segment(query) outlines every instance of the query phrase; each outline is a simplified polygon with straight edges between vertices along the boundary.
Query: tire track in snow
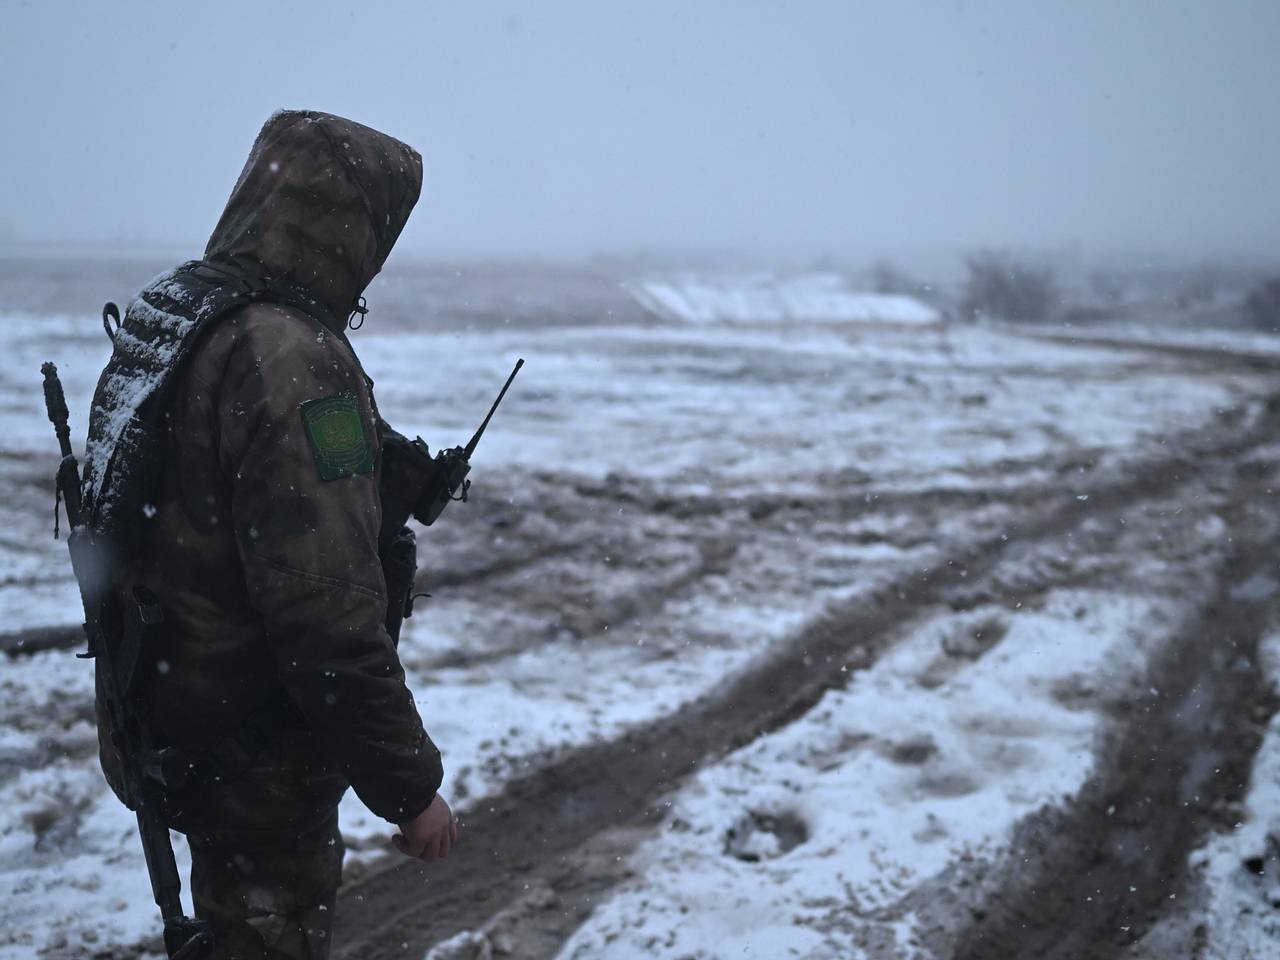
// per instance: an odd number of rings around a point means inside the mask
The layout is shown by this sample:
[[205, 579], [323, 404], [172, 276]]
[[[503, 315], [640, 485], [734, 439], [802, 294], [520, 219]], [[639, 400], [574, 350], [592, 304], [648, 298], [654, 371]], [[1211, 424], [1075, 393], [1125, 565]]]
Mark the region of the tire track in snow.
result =
[[1027, 339], [1062, 345], [1085, 347], [1107, 347], [1134, 353], [1145, 353], [1155, 356], [1164, 356], [1182, 362], [1190, 361], [1203, 364], [1218, 373], [1228, 364], [1244, 372], [1270, 374], [1280, 373], [1280, 355], [1255, 352], [1238, 348], [1211, 346], [1155, 340], [1128, 339], [1107, 334], [1098, 335], [1086, 330], [1079, 333], [1065, 334], [1044, 332], [1024, 327], [1009, 329], [1009, 333], [1021, 336]]
[[1218, 572], [1217, 590], [1150, 665], [1144, 694], [1134, 699], [1102, 744], [1096, 772], [1069, 805], [1042, 811], [1021, 823], [972, 923], [958, 936], [956, 960], [1000, 960], [1033, 956], [1053, 960], [1117, 958], [1166, 911], [1175, 907], [1188, 879], [1188, 856], [1213, 829], [1229, 828], [1245, 791], [1264, 728], [1277, 707], [1276, 695], [1257, 664], [1257, 644], [1277, 614], [1272, 596], [1252, 597], [1240, 585], [1259, 575], [1272, 576], [1280, 546], [1280, 532], [1272, 528], [1265, 537], [1242, 540]]

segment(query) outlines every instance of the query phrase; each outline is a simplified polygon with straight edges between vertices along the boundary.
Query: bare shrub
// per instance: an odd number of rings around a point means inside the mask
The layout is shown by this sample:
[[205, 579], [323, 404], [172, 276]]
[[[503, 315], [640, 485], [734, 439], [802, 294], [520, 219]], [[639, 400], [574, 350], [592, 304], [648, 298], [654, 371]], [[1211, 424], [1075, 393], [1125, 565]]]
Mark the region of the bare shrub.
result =
[[1243, 305], [1246, 314], [1253, 325], [1260, 329], [1280, 333], [1280, 278], [1275, 278], [1264, 283], [1253, 290], [1245, 299]]
[[1211, 265], [1202, 265], [1180, 279], [1174, 299], [1175, 306], [1185, 309], [1191, 307], [1213, 303], [1224, 282], [1223, 271]]
[[988, 318], [1012, 322], [1042, 323], [1051, 317], [1060, 301], [1053, 269], [1048, 264], [1027, 262], [1003, 251], [982, 251], [967, 257], [966, 264], [968, 274], [962, 304], [963, 315], [970, 319]]
[[1129, 292], [1130, 284], [1129, 278], [1113, 270], [1097, 270], [1090, 275], [1089, 283], [1091, 291], [1096, 302], [1102, 305], [1112, 306], [1122, 303], [1125, 299]]

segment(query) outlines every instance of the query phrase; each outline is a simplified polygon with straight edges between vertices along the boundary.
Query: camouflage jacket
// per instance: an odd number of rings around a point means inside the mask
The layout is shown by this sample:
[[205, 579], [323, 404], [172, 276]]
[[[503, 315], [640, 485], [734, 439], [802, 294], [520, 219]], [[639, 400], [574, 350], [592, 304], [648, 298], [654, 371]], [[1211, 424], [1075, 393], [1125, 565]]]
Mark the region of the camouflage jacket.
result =
[[[165, 639], [142, 690], [151, 731], [158, 743], [196, 749], [265, 723], [267, 746], [243, 775], [177, 796], [176, 826], [190, 831], [269, 830], [308, 826], [331, 808], [349, 781], [371, 812], [398, 823], [426, 808], [442, 781], [439, 753], [425, 733], [384, 623], [388, 603], [378, 552], [381, 459], [377, 417], [368, 381], [343, 332], [347, 316], [391, 249], [420, 191], [421, 158], [398, 140], [323, 113], [279, 113], [264, 126], [205, 253], [205, 260], [291, 294], [243, 306], [210, 323], [173, 372], [163, 394], [163, 465], [142, 542], [122, 586], [145, 585], [160, 598], [166, 616]], [[103, 766], [112, 780], [114, 757], [104, 739]], [[88, 476], [95, 467], [91, 433]]]

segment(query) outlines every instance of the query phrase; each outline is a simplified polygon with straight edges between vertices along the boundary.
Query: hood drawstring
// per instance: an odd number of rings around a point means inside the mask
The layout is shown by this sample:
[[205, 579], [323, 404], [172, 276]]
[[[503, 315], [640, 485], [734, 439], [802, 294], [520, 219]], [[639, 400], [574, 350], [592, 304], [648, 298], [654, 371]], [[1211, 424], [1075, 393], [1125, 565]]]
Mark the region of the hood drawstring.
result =
[[363, 325], [368, 309], [365, 297], [360, 296], [355, 306], [348, 317], [347, 325], [350, 330], [359, 330]]

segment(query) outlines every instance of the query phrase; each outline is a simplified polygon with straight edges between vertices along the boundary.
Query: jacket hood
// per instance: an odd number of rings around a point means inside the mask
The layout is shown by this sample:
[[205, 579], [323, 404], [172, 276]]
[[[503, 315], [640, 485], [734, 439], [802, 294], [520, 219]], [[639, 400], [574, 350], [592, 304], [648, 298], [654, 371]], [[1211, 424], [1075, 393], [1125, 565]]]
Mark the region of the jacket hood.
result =
[[262, 128], [205, 251], [205, 260], [229, 265], [281, 289], [301, 289], [329, 313], [320, 319], [340, 331], [367, 285], [380, 271], [420, 194], [423, 164], [417, 151], [390, 136], [344, 118], [312, 111], [279, 111]]

